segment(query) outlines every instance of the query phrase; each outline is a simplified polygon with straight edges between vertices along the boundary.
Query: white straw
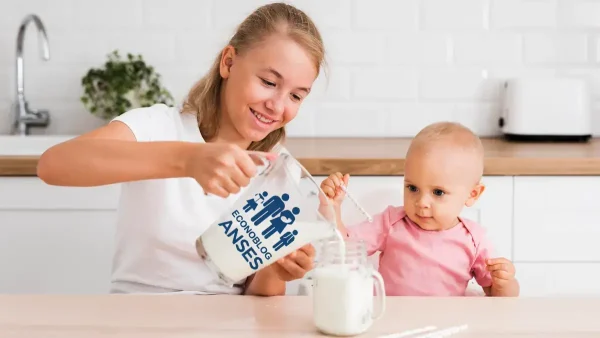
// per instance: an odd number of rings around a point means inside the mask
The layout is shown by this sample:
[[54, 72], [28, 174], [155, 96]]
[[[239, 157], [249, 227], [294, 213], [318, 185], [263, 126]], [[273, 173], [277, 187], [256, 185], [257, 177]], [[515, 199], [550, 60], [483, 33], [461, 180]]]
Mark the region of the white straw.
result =
[[346, 194], [346, 195], [355, 205], [367, 218], [369, 222], [372, 222], [373, 220], [369, 213], [361, 206], [358, 202], [348, 191], [346, 187], [342, 184], [340, 187]]
[[408, 330], [397, 333], [385, 335], [376, 338], [400, 338], [404, 337], [417, 338], [438, 338], [447, 337], [455, 334], [465, 330], [469, 327], [466, 323], [463, 325], [450, 327], [448, 328], [436, 330], [438, 328], [434, 326], [429, 326], [416, 329]]
[[434, 326], [427, 326], [425, 327], [403, 331], [402, 332], [385, 335], [377, 337], [378, 338], [399, 338], [411, 336], [415, 334], [417, 334], [435, 330], [437, 328]]
[[455, 334], [465, 330], [469, 327], [465, 324], [463, 325], [451, 327], [433, 332], [428, 333], [424, 334], [414, 337], [415, 338], [436, 338], [447, 337]]

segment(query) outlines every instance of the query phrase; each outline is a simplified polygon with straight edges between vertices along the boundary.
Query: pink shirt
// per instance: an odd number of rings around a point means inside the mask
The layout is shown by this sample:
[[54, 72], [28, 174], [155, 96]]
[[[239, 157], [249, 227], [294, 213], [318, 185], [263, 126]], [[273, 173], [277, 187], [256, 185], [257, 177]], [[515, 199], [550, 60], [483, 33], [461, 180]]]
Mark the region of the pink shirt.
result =
[[389, 207], [380, 214], [373, 216], [373, 223], [365, 222], [348, 228], [348, 234], [351, 239], [361, 239], [365, 241], [368, 256], [380, 250], [379, 271], [383, 278], [387, 296], [464, 296], [469, 281], [474, 277], [481, 287], [491, 286], [491, 275], [486, 269], [485, 259], [490, 258], [491, 244], [485, 239], [484, 228], [472, 221], [459, 217], [461, 222], [453, 228], [442, 231], [432, 231], [424, 230], [408, 218], [403, 207]]

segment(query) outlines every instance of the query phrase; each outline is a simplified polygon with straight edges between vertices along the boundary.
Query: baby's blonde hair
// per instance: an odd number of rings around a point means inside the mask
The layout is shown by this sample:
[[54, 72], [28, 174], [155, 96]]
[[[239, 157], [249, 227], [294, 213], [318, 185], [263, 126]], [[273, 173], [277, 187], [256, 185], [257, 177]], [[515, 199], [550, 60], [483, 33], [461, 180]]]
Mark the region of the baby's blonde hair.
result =
[[421, 130], [414, 138], [409, 148], [408, 153], [417, 149], [425, 150], [441, 146], [448, 146], [454, 149], [471, 153], [474, 157], [477, 167], [477, 173], [480, 178], [483, 174], [484, 156], [484, 147], [479, 137], [471, 130], [462, 124], [455, 122], [442, 121], [430, 124]]
[[[318, 74], [323, 63], [325, 54], [322, 38], [317, 28], [311, 19], [302, 11], [288, 4], [282, 3], [272, 3], [260, 7], [248, 16], [238, 27], [236, 32], [227, 44], [232, 46], [237, 54], [242, 54], [254, 47], [271, 35], [276, 33], [284, 35], [292, 39], [303, 47], [311, 56]], [[197, 117], [200, 130], [203, 137], [208, 141], [216, 136], [220, 128], [221, 114], [220, 99], [223, 80], [220, 74], [221, 51], [215, 59], [208, 73], [192, 87], [184, 103], [182, 112], [195, 113]], [[253, 150], [270, 151], [274, 146], [285, 138], [285, 128], [283, 127], [272, 132], [263, 140], [251, 143], [248, 149]]]

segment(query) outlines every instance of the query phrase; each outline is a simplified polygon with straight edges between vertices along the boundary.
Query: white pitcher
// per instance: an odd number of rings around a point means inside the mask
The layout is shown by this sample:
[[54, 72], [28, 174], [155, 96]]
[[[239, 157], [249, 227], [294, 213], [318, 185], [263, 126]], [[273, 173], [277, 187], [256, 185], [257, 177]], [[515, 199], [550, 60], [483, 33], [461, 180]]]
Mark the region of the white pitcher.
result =
[[332, 206], [326, 208], [320, 207], [320, 201], [327, 200], [319, 185], [303, 166], [289, 154], [284, 153], [278, 156], [276, 160], [268, 162], [265, 170], [258, 174], [229, 211], [221, 215], [196, 241], [196, 248], [198, 253], [225, 284], [232, 285], [241, 281], [252, 274], [266, 267], [299, 248], [314, 241], [330, 237], [336, 236], [335, 218]]

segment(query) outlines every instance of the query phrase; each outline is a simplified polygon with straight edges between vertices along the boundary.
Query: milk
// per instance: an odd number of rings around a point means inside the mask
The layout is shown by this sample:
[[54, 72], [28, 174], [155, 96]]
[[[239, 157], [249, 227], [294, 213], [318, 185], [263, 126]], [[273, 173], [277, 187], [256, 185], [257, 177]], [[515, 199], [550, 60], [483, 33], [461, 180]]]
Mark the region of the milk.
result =
[[314, 270], [313, 303], [314, 323], [318, 330], [326, 334], [340, 336], [356, 335], [365, 332], [371, 325], [373, 321], [372, 315], [373, 311], [373, 279], [367, 268], [339, 264], [320, 267]]
[[336, 228], [335, 231], [335, 236], [339, 243], [338, 251], [338, 255], [339, 255], [341, 261], [339, 262], [343, 265], [345, 261], [346, 251], [345, 239], [342, 235], [340, 231]]

